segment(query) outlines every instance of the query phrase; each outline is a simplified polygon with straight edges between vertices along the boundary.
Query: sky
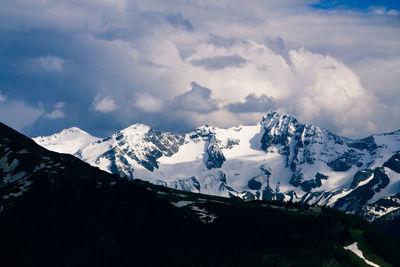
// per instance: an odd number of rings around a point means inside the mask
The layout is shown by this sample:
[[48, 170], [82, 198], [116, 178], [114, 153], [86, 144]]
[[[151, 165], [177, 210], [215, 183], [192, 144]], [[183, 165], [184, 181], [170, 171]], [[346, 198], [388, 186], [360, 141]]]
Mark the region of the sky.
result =
[[343, 136], [358, 138], [374, 133], [395, 131], [400, 127], [400, 2], [387, 0], [347, 1], [289, 0], [283, 1], [247, 0], [148, 0], [144, 1], [122, 0], [3, 0], [0, 12], [0, 121], [7, 124], [29, 136], [48, 135], [69, 127], [76, 126], [94, 135], [103, 137], [135, 123], [143, 123], [161, 131], [184, 132], [205, 124], [226, 128], [239, 125], [256, 124], [268, 110], [289, 113], [302, 122], [315, 124]]

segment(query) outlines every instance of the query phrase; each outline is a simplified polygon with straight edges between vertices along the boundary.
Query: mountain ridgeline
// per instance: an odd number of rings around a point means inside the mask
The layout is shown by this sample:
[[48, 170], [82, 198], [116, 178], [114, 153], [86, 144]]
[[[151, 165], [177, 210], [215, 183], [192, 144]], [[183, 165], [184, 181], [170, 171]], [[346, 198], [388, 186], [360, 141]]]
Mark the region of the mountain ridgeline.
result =
[[68, 129], [52, 136], [33, 138], [37, 143], [51, 150], [56, 146], [58, 152], [70, 153], [93, 166], [128, 179], [138, 179], [180, 190], [220, 196], [235, 197], [251, 200], [280, 200], [300, 202], [314, 205], [329, 206], [353, 213], [360, 214], [371, 221], [398, 209], [400, 204], [392, 200], [399, 191], [398, 184], [400, 180], [400, 131], [384, 134], [378, 134], [355, 140], [339, 136], [313, 125], [303, 124], [290, 115], [268, 112], [257, 125], [235, 127], [227, 129], [207, 126], [200, 127], [191, 132], [180, 135], [167, 132], [160, 132], [141, 124], [135, 124], [104, 139], [93, 137], [83, 131], [79, 140], [95, 139], [90, 143], [79, 141], [75, 152], [67, 144], [76, 139], [77, 135], [71, 136]]
[[[102, 171], [68, 154], [61, 154], [47, 150], [21, 134], [0, 123], [0, 266], [208, 266], [364, 266], [366, 261], [346, 248], [354, 246], [361, 250], [366, 260], [384, 266], [399, 266], [400, 245], [375, 227], [358, 216], [350, 215], [329, 207], [314, 207], [298, 202], [290, 202], [242, 199], [238, 197], [231, 198], [181, 191], [139, 180], [132, 180]], [[203, 163], [206, 170], [218, 170], [228, 162], [229, 158], [216, 137], [215, 146]], [[178, 154], [185, 142], [185, 138], [156, 133], [152, 145], [158, 140], [165, 147], [159, 153]], [[255, 193], [266, 187], [272, 174], [267, 168], [261, 167], [259, 175], [248, 183], [250, 190]], [[204, 147], [210, 147], [213, 143], [204, 140], [211, 133], [199, 130], [193, 138]], [[221, 191], [236, 192], [228, 186], [228, 178], [220, 172]], [[207, 166], [207, 160], [215, 155], [217, 159], [225, 158], [221, 166]], [[280, 190], [264, 191], [260, 198], [268, 199]], [[200, 191], [204, 185], [195, 182], [196, 178], [192, 177], [193, 182], [187, 184]], [[153, 170], [161, 169], [160, 156], [154, 161]]]

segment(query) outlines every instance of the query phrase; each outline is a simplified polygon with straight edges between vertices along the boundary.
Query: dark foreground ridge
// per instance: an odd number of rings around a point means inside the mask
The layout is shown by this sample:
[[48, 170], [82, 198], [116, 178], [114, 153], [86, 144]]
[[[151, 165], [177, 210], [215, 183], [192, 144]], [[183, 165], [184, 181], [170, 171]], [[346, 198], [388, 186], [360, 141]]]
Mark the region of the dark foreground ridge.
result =
[[400, 248], [398, 243], [376, 228], [357, 216], [347, 215], [334, 209], [313, 207], [296, 203], [257, 201], [246, 201], [178, 191], [140, 181], [129, 181], [101, 171], [69, 155], [54, 153], [36, 145], [33, 141], [0, 123], [0, 266], [220, 266], [362, 266], [363, 262], [353, 254], [342, 248], [354, 242], [358, 242], [366, 258], [383, 266], [400, 266], [399, 258]]

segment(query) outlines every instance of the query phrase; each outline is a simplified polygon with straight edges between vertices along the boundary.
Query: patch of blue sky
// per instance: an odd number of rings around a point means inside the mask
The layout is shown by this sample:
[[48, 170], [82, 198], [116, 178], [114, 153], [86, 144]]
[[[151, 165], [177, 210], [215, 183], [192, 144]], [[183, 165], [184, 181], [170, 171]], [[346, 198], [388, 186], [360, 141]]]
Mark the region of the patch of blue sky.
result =
[[331, 10], [332, 9], [357, 9], [363, 11], [369, 11], [373, 8], [381, 7], [389, 10], [393, 9], [398, 10], [400, 9], [400, 0], [361, 0], [357, 1], [353, 0], [322, 0], [317, 3], [310, 5], [314, 8]]

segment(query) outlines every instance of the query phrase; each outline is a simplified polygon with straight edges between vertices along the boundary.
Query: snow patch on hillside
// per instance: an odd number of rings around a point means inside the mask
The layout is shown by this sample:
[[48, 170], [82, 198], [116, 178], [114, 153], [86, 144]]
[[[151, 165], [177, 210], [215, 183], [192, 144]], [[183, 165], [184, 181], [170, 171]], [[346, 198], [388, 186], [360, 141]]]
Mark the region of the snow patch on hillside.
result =
[[376, 267], [380, 267], [379, 265], [372, 262], [368, 260], [364, 257], [363, 252], [358, 248], [358, 244], [359, 243], [355, 242], [354, 243], [348, 246], [344, 247], [344, 249], [352, 251], [355, 254], [360, 258], [364, 260], [366, 264]]

